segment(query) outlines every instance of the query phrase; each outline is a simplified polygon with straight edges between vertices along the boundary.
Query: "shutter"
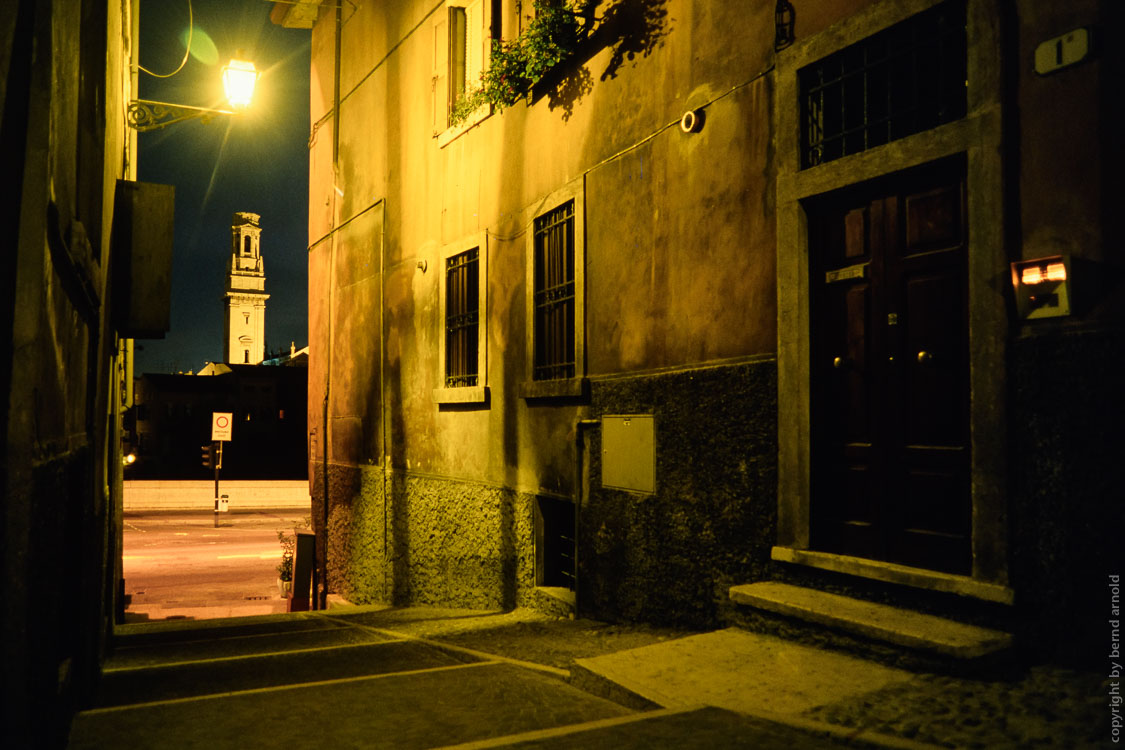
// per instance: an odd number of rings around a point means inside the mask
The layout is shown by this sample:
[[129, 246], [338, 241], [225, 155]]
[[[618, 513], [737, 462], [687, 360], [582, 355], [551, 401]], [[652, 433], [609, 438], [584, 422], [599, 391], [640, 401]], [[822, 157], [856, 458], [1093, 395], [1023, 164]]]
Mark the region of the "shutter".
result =
[[447, 126], [448, 104], [448, 55], [449, 47], [447, 14], [444, 9], [436, 15], [432, 28], [433, 33], [432, 56], [432, 90], [431, 94], [432, 128], [435, 135], [445, 130]]
[[472, 91], [480, 87], [480, 77], [483, 70], [484, 48], [484, 9], [482, 0], [474, 0], [466, 5], [465, 10], [466, 40], [466, 91]]

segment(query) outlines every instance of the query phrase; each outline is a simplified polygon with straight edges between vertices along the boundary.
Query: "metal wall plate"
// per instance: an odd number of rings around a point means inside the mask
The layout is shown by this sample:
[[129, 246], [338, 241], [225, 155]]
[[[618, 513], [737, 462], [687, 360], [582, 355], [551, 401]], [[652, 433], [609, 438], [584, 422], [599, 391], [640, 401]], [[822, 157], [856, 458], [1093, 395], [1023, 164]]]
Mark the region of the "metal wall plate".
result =
[[653, 415], [607, 415], [602, 417], [602, 486], [649, 494], [655, 493], [655, 452]]

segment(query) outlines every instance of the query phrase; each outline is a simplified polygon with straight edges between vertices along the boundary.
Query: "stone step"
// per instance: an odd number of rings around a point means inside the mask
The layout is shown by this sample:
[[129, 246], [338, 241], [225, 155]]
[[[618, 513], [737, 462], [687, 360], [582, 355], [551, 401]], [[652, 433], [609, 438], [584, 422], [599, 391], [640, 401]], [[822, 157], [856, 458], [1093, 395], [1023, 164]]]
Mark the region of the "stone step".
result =
[[1014, 637], [1009, 633], [966, 624], [885, 604], [880, 604], [784, 583], [768, 581], [734, 586], [729, 590], [730, 599], [738, 604], [826, 626], [897, 646], [965, 660], [975, 659], [1010, 648]]

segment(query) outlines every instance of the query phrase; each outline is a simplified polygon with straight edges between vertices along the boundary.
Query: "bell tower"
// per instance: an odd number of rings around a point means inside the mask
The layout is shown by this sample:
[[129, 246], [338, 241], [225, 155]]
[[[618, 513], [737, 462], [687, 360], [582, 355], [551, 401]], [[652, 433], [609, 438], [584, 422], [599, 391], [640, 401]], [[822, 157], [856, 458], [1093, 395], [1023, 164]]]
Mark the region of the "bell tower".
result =
[[224, 361], [233, 364], [259, 364], [264, 360], [265, 345], [264, 322], [266, 301], [270, 296], [264, 292], [265, 277], [263, 263], [260, 252], [260, 215], [238, 211], [232, 218], [232, 250], [224, 299], [225, 314]]

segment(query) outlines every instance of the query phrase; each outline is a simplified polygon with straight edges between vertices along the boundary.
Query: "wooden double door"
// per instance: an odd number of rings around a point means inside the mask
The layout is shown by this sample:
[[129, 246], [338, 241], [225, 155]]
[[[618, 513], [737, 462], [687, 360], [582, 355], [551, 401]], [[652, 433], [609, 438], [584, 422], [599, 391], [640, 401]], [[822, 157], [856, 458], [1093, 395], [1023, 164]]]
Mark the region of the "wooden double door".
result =
[[825, 197], [808, 204], [810, 264], [810, 413], [812, 460], [810, 519], [811, 544], [814, 549], [961, 574], [970, 572], [971, 501], [970, 494], [966, 195], [963, 162], [932, 166]]

